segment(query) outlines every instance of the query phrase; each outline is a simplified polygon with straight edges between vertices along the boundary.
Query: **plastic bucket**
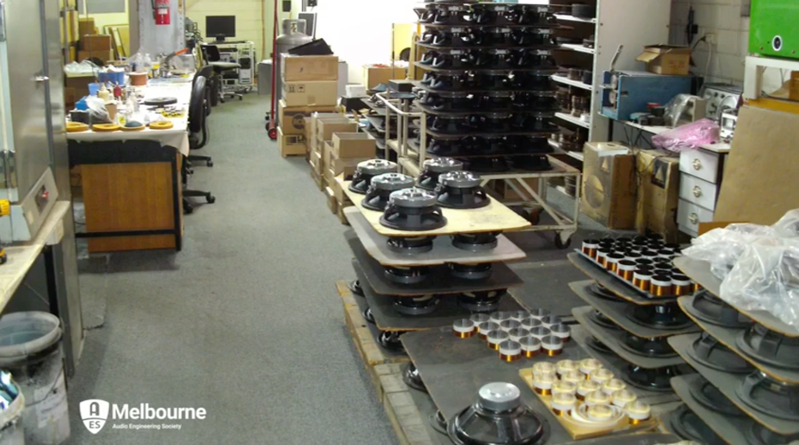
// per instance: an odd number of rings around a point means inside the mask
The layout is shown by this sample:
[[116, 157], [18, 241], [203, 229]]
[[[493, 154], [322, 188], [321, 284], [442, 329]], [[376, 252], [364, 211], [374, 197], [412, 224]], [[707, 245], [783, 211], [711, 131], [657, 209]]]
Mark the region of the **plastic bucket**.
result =
[[25, 445], [25, 441], [24, 428], [21, 421], [24, 408], [24, 395], [20, 393], [9, 405], [7, 409], [0, 411], [0, 445]]
[[59, 319], [53, 315], [45, 312], [22, 312], [5, 315], [0, 318], [0, 368], [10, 371], [24, 397], [25, 403], [22, 419], [26, 444], [57, 445], [67, 440], [70, 434], [68, 407], [60, 341], [62, 334]]

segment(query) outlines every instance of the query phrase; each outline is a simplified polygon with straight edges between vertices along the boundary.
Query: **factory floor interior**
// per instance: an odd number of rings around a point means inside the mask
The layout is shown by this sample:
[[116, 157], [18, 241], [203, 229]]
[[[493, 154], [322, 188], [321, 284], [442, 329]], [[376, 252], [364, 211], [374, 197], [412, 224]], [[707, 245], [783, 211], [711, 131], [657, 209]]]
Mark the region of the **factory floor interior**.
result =
[[[210, 116], [211, 140], [204, 151], [214, 157], [215, 167], [196, 166], [191, 188], [211, 191], [218, 198], [214, 205], [198, 205], [193, 214], [185, 216], [184, 249], [180, 252], [160, 251], [88, 255], [80, 252], [80, 277], [87, 331], [83, 354], [75, 377], [68, 384], [73, 445], [162, 443], [177, 444], [218, 444], [309, 445], [393, 444], [398, 442], [371, 386], [344, 324], [342, 306], [334, 286], [335, 280], [352, 279], [351, 254], [342, 235], [348, 229], [327, 209], [325, 198], [308, 175], [309, 166], [303, 157], [282, 158], [264, 130], [264, 112], [269, 106], [268, 98], [250, 94], [242, 100], [219, 105]], [[566, 260], [566, 251], [554, 248], [551, 233], [517, 233], [509, 237], [528, 253], [528, 259], [510, 266], [527, 282], [518, 294], [529, 305], [548, 308], [559, 314], [568, 314], [571, 308], [582, 304], [566, 284], [586, 278]], [[208, 412], [206, 420], [184, 421], [181, 431], [106, 429], [94, 436], [82, 426], [78, 404], [85, 399], [102, 399], [119, 405], [163, 407], [204, 407]], [[599, 224], [581, 220], [582, 228], [573, 238], [572, 247], [583, 238], [601, 236]]]

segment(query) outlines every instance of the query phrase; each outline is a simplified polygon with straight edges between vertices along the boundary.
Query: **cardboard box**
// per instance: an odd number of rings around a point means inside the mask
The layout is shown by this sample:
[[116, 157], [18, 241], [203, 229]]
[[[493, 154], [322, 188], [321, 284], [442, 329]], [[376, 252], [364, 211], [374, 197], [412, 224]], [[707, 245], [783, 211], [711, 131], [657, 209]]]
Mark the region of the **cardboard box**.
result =
[[344, 122], [340, 121], [319, 120], [316, 125], [317, 131], [316, 137], [318, 141], [325, 141], [332, 140], [333, 133], [354, 133], [357, 129], [357, 123], [348, 121]]
[[291, 134], [302, 135], [305, 131], [305, 117], [310, 115], [315, 112], [331, 112], [335, 110], [335, 106], [325, 106], [315, 107], [311, 106], [295, 107], [288, 107], [285, 101], [281, 99], [278, 105], [278, 121], [279, 125], [283, 130], [284, 134]]
[[335, 132], [332, 137], [335, 158], [357, 158], [374, 157], [376, 152], [376, 142], [365, 133], [349, 133]]
[[93, 52], [94, 51], [109, 51], [113, 49], [112, 39], [110, 35], [98, 34], [91, 34], [89, 35], [81, 35], [80, 42], [81, 50]]
[[95, 23], [94, 18], [79, 18], [78, 26], [77, 31], [78, 29], [78, 39], [85, 35], [95, 34]]
[[740, 111], [731, 150], [725, 163], [724, 175], [714, 216], [714, 221], [745, 221], [762, 225], [773, 225], [788, 211], [797, 208], [799, 201], [799, 190], [794, 182], [799, 165], [795, 140], [799, 139], [799, 115], [749, 106], [745, 106]]
[[388, 81], [392, 79], [405, 79], [407, 76], [407, 69], [404, 67], [393, 67], [386, 65], [363, 65], [363, 83], [367, 89], [372, 89], [380, 84], [388, 84]]
[[306, 141], [304, 135], [284, 135], [281, 128], [278, 126], [278, 148], [282, 157], [285, 158], [289, 156], [305, 155], [306, 151]]
[[581, 199], [583, 213], [611, 229], [632, 229], [635, 225], [635, 156], [630, 148], [618, 143], [607, 142], [587, 142], [584, 146], [584, 168]]
[[337, 175], [337, 177], [332, 181], [330, 185], [333, 191], [337, 201], [339, 205], [346, 204], [352, 204], [348, 197], [340, 185], [339, 180], [347, 180], [346, 175]]
[[[65, 21], [59, 21], [60, 26], [59, 33], [61, 43], [76, 43], [79, 39], [79, 13], [75, 10], [69, 10], [64, 12], [65, 16]], [[64, 42], [65, 35], [64, 34], [66, 30], [66, 42]]]
[[76, 103], [80, 98], [77, 97], [76, 89], [72, 87], [64, 87], [64, 99], [65, 109], [68, 111], [73, 109]]
[[281, 70], [284, 82], [301, 81], [338, 81], [338, 56], [299, 56], [286, 54], [282, 54]]
[[346, 123], [350, 122], [349, 118], [339, 113], [314, 113], [311, 118], [311, 127], [309, 141], [312, 150], [315, 150], [319, 143], [317, 139], [317, 126], [320, 121], [333, 122]]
[[76, 100], [88, 95], [89, 93], [88, 85], [94, 82], [95, 78], [93, 74], [88, 74], [84, 75], [65, 75], [65, 87], [73, 89]]
[[113, 60], [115, 57], [114, 50], [94, 51], [84, 51], [82, 50], [78, 52], [78, 58], [77, 58], [79, 62], [85, 60], [93, 58], [97, 58], [101, 60], [105, 65], [105, 62]]
[[674, 75], [688, 75], [691, 56], [691, 47], [664, 45], [651, 45], [645, 47], [643, 52], [636, 60], [646, 63], [646, 70], [655, 74]]
[[303, 106], [308, 105], [312, 106], [329, 105], [336, 105], [338, 97], [338, 81], [293, 81], [284, 83], [282, 97], [286, 102], [288, 106]]
[[336, 214], [338, 210], [338, 202], [337, 202], [333, 191], [330, 186], [326, 186], [324, 190], [327, 200], [328, 208], [330, 209], [331, 213]]
[[653, 232], [661, 235], [669, 242], [676, 242], [678, 235], [678, 226], [676, 220], [679, 198], [679, 158], [673, 153], [662, 150], [639, 150], [636, 157], [637, 182], [638, 186], [637, 194], [636, 229], [639, 233]]

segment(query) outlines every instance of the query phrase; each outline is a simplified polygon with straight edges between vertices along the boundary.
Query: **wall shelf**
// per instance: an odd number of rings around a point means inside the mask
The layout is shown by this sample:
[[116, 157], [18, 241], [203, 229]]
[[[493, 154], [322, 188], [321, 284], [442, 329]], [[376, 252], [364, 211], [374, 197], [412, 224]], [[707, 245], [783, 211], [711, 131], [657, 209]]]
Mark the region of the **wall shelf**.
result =
[[552, 75], [551, 77], [553, 81], [563, 84], [591, 91], [593, 90], [593, 86], [589, 84], [583, 83], [582, 81], [570, 79], [564, 76], [556, 75]]
[[591, 19], [578, 17], [572, 15], [564, 14], [555, 14], [555, 17], [560, 20], [568, 21], [572, 22], [591, 23], [596, 24], [598, 19], [594, 18], [589, 18]]
[[566, 121], [584, 128], [590, 128], [591, 124], [590, 122], [586, 122], [579, 118], [566, 113], [560, 112], [556, 112], [555, 115], [556, 117]]

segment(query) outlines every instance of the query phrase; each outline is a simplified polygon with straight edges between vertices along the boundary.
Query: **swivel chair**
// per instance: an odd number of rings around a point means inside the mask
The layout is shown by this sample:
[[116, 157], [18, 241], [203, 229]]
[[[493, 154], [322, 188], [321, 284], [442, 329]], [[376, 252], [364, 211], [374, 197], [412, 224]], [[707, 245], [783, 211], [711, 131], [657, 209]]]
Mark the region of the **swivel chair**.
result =
[[[213, 67], [207, 64], [195, 74], [193, 81], [193, 92], [199, 78], [205, 78], [205, 93], [203, 97], [204, 104], [203, 109], [206, 117], [203, 121], [201, 130], [195, 133], [201, 133], [202, 138], [196, 147], [191, 147], [192, 150], [203, 148], [209, 138], [209, 133], [207, 123], [207, 116], [211, 114], [211, 108], [210, 100], [212, 92], [211, 77], [213, 74]], [[192, 161], [205, 162], [208, 167], [213, 167], [213, 161], [211, 156], [205, 155], [188, 155], [188, 161], [189, 173], [191, 174]]]
[[243, 100], [243, 95], [235, 92], [236, 91], [226, 91], [224, 84], [224, 73], [241, 69], [241, 65], [236, 62], [225, 62], [221, 61], [221, 54], [218, 47], [216, 45], [204, 44], [202, 48], [209, 65], [213, 67], [215, 81], [218, 85], [217, 92], [219, 101], [223, 103], [225, 102], [225, 97], [238, 97], [239, 100]]
[[[189, 144], [191, 150], [199, 149], [206, 145], [208, 138], [208, 133], [206, 127], [206, 78], [202, 76], [196, 76], [193, 82], [193, 87], [189, 107]], [[183, 161], [182, 178], [184, 186], [183, 195], [183, 203], [184, 213], [192, 213], [193, 206], [187, 197], [204, 197], [209, 204], [213, 204], [216, 198], [209, 192], [186, 189], [190, 172], [187, 159]]]

